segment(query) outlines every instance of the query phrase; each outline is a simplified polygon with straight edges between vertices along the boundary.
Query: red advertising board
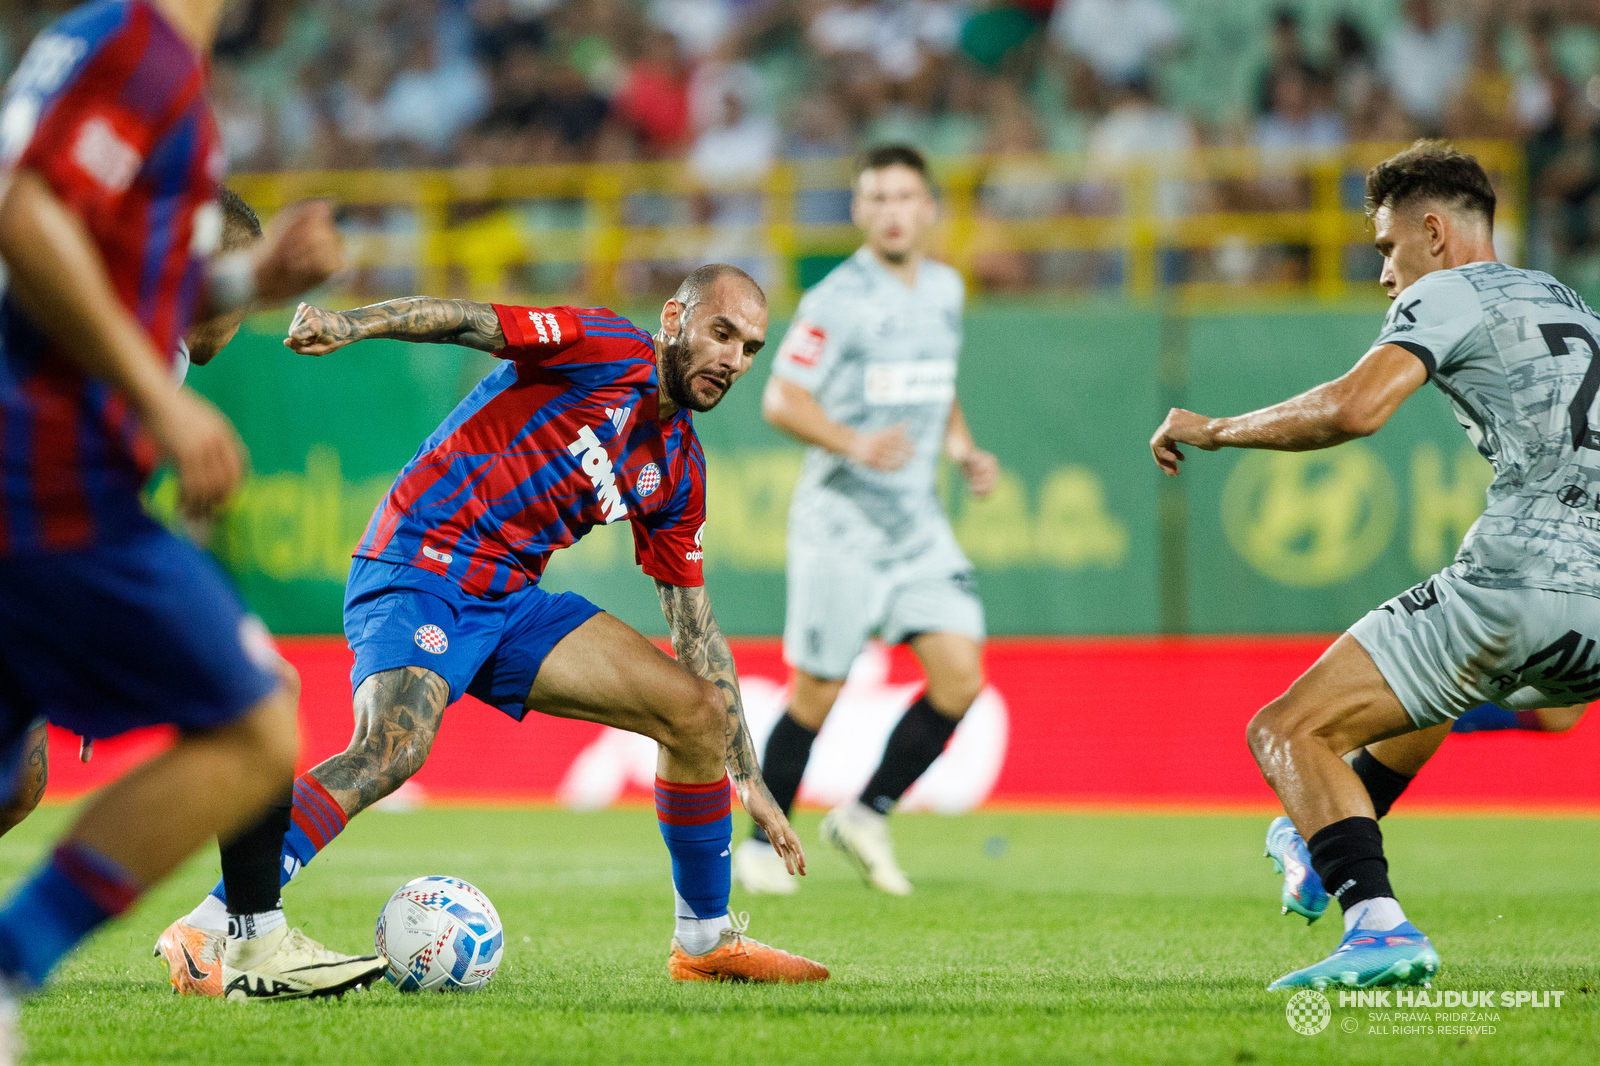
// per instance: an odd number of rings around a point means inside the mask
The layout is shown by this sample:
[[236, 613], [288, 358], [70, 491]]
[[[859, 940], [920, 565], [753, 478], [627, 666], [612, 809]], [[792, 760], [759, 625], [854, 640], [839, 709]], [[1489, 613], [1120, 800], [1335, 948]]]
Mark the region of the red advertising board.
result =
[[[957, 811], [982, 803], [1231, 806], [1269, 807], [1274, 802], [1245, 746], [1244, 726], [1257, 708], [1278, 694], [1328, 646], [1328, 637], [1171, 638], [994, 640], [986, 658], [991, 687], [908, 804]], [[590, 807], [644, 792], [653, 755], [649, 744], [584, 723], [531, 714], [521, 724], [469, 698], [451, 708], [430, 758], [414, 781], [428, 800], [487, 803], [560, 800]], [[1567, 734], [1490, 733], [1452, 737], [1401, 802], [1404, 807], [1600, 808], [1600, 728], [1585, 722]], [[918, 671], [905, 649], [887, 649], [865, 656], [819, 742], [801, 799], [824, 803], [858, 786], [876, 761], [889, 727], [917, 690]], [[308, 766], [342, 749], [350, 736], [349, 651], [338, 638], [284, 639], [280, 647], [302, 674], [302, 763]], [[91, 764], [78, 763], [76, 737], [53, 734], [50, 797], [67, 799], [109, 779], [167, 742], [163, 733], [149, 732], [99, 743]], [[785, 670], [776, 640], [746, 640], [734, 644], [754, 731], [763, 737], [782, 708]]]

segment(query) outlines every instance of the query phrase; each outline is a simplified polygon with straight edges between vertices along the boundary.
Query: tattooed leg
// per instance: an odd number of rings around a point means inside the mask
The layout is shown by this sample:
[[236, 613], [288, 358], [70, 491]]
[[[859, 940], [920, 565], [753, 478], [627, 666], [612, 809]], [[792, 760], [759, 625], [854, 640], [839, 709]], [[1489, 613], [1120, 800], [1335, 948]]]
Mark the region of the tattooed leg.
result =
[[321, 785], [349, 818], [395, 790], [422, 767], [436, 736], [448, 698], [448, 685], [439, 675], [419, 667], [406, 667], [373, 674], [361, 683], [354, 696], [355, 730], [347, 750], [314, 767], [309, 774]]
[[40, 723], [30, 730], [23, 743], [16, 783], [10, 796], [0, 808], [0, 836], [19, 824], [39, 805], [45, 790], [48, 776], [48, 734], [46, 724]]

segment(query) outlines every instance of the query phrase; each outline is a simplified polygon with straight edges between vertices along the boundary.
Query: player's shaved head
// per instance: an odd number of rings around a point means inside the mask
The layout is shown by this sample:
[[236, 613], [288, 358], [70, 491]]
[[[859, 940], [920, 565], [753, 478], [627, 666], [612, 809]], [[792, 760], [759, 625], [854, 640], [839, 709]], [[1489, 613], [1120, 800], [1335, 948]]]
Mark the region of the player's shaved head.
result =
[[1397, 213], [1418, 205], [1427, 204], [1480, 216], [1492, 227], [1496, 204], [1496, 194], [1486, 173], [1475, 158], [1440, 140], [1419, 140], [1408, 148], [1373, 167], [1366, 176], [1366, 199], [1369, 218], [1385, 207]]
[[[223, 216], [223, 229], [218, 254], [236, 253], [250, 248], [263, 237], [262, 225], [256, 212], [232, 189], [225, 187], [221, 191], [219, 201]], [[204, 366], [234, 338], [248, 312], [248, 307], [241, 307], [233, 311], [194, 323], [184, 336], [193, 365]]]
[[767, 302], [764, 292], [759, 285], [747, 272], [736, 266], [725, 263], [714, 263], [699, 267], [686, 276], [671, 299], [681, 305], [685, 317], [690, 316], [701, 301], [715, 291], [719, 282], [726, 278], [733, 279], [733, 283], [741, 286], [758, 301], [760, 307], [766, 308]]
[[714, 407], [749, 366], [765, 341], [768, 317], [766, 295], [748, 273], [730, 264], [708, 264], [690, 273], [662, 309], [661, 330], [657, 337], [659, 379], [664, 396], [674, 407], [704, 412]]

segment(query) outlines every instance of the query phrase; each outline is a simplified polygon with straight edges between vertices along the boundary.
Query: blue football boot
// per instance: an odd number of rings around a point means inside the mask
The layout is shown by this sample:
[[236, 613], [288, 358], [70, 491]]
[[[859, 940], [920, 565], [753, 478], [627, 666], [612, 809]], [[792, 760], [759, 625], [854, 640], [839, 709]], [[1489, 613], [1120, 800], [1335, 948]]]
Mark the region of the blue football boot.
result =
[[1284, 915], [1292, 911], [1307, 918], [1308, 924], [1316, 921], [1327, 909], [1329, 898], [1311, 862], [1307, 846], [1290, 818], [1281, 816], [1270, 822], [1266, 836], [1265, 855], [1272, 859], [1276, 871], [1284, 875], [1281, 899]]
[[1326, 960], [1281, 977], [1267, 986], [1269, 990], [1308, 988], [1320, 990], [1335, 986], [1357, 989], [1386, 986], [1427, 986], [1440, 968], [1440, 957], [1426, 936], [1408, 921], [1388, 931], [1375, 931], [1358, 927], [1346, 933], [1338, 948]]

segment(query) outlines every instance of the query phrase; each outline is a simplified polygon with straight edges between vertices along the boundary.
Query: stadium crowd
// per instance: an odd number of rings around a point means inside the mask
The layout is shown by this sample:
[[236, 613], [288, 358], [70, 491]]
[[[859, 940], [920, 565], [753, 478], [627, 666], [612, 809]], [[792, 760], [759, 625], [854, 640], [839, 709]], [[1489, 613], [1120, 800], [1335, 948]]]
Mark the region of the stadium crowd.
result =
[[[1263, 0], [1223, 5], [1196, 0], [243, 0], [237, 0], [217, 46], [213, 91], [232, 170], [684, 159], [709, 187], [761, 177], [776, 160], [847, 156], [869, 143], [906, 139], [933, 155], [1085, 151], [1091, 172], [1138, 153], [1200, 145], [1256, 146], [1281, 152], [1312, 151], [1355, 141], [1403, 141], [1422, 134], [1516, 139], [1527, 146], [1536, 212], [1529, 258], [1549, 262], [1600, 249], [1600, 6], [1589, 0]], [[983, 207], [996, 218], [1096, 209], [1062, 185], [1021, 181], [989, 183]], [[4, 4], [3, 39], [7, 70], [34, 29], [66, 2]], [[1269, 184], [1249, 196], [1274, 198]]]

